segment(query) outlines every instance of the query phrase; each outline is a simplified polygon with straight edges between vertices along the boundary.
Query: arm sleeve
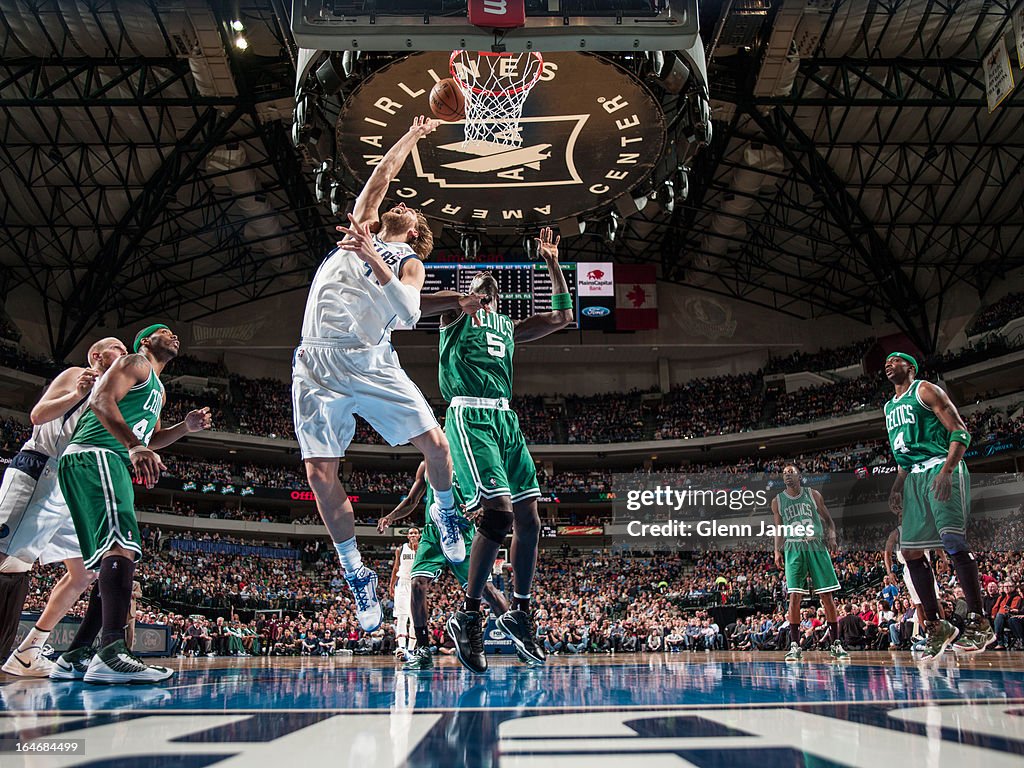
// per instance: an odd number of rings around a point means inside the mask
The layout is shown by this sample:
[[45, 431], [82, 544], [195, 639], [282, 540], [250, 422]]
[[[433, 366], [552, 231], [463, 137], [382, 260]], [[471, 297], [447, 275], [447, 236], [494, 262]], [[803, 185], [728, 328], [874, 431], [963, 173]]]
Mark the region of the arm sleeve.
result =
[[421, 316], [420, 307], [420, 294], [411, 286], [405, 285], [395, 276], [382, 286], [384, 294], [394, 310], [400, 322], [410, 326], [415, 325]]

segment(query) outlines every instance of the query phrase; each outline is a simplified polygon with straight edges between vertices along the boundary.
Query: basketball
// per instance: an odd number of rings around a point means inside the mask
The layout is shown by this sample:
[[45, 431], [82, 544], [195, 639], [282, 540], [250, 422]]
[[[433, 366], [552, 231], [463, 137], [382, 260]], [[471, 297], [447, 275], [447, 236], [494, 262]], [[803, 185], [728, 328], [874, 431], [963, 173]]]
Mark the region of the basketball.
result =
[[438, 118], [444, 121], [451, 122], [465, 118], [465, 104], [463, 95], [454, 79], [448, 78], [439, 81], [430, 92], [429, 101], [432, 112]]

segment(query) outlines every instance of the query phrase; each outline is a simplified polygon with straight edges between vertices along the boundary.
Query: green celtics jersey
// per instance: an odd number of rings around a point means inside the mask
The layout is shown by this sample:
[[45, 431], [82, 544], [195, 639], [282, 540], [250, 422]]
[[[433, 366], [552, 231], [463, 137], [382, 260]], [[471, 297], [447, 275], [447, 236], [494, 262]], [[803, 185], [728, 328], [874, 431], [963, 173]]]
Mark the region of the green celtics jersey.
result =
[[[147, 447], [160, 418], [164, 398], [164, 386], [152, 368], [147, 380], [132, 387], [118, 405], [121, 415], [132, 431]], [[116, 452], [126, 463], [130, 461], [128, 450], [104, 427], [94, 412], [90, 410], [81, 418], [69, 444], [101, 447]]]
[[896, 462], [901, 468], [909, 471], [916, 464], [948, 455], [950, 434], [930, 408], [923, 404], [919, 392], [922, 381], [917, 379], [903, 395], [894, 397], [885, 404], [884, 409], [890, 445]]
[[794, 526], [803, 525], [806, 530], [813, 530], [813, 534], [803, 536], [787, 535], [785, 539], [786, 547], [790, 547], [809, 544], [821, 545], [824, 540], [824, 527], [811, 491], [807, 488], [802, 488], [800, 494], [795, 497], [790, 496], [787, 491], [780, 492], [777, 497], [779, 511], [782, 523], [787, 526]]
[[442, 395], [449, 403], [455, 396], [510, 399], [513, 379], [514, 323], [508, 316], [481, 309], [476, 316], [477, 324], [464, 314], [455, 322], [441, 329], [440, 334], [439, 384]]

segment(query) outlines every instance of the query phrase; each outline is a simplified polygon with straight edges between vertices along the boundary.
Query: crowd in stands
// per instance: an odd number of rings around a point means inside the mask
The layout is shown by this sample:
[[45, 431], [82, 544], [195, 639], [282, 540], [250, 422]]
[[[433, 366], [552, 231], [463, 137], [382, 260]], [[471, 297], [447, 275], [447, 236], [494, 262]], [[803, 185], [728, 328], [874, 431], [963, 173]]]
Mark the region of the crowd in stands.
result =
[[0, 314], [0, 339], [15, 342], [21, 340], [21, 332], [13, 321], [4, 314]]
[[0, 421], [0, 449], [7, 452], [18, 452], [31, 435], [33, 429], [26, 423], [20, 420], [9, 418], [2, 418]]
[[179, 355], [165, 368], [165, 375], [173, 377], [185, 375], [208, 378], [212, 377], [219, 378], [229, 378], [229, 373], [223, 363], [201, 360], [189, 355]]
[[[636, 553], [572, 549], [564, 545], [558, 550], [542, 549], [533, 591], [537, 639], [553, 654], [616, 653], [638, 651], [675, 653], [722, 649], [781, 650], [789, 645], [783, 579], [768, 551]], [[257, 557], [179, 550], [182, 541], [263, 544], [215, 534], [162, 533], [146, 526], [143, 531], [147, 555], [136, 574], [144, 590], [137, 621], [170, 625], [176, 653], [187, 655], [318, 655], [389, 653], [396, 645], [391, 625], [368, 635], [355, 625], [353, 608], [332, 548], [320, 542], [284, 544]], [[890, 526], [871, 526], [854, 532], [833, 560], [843, 589], [838, 593], [840, 638], [850, 650], [908, 648], [919, 629], [900, 574], [886, 572], [881, 544]], [[985, 610], [995, 624], [1000, 648], [1024, 648], [1024, 570], [1018, 548], [1024, 525], [1017, 515], [1010, 524], [978, 523], [971, 530], [985, 594]], [[443, 652], [451, 650], [451, 640], [444, 635], [443, 621], [458, 605], [463, 593], [452, 579], [442, 579], [430, 590], [429, 609], [432, 642]], [[940, 557], [934, 565], [945, 613], [954, 623], [964, 621], [966, 605], [949, 563]], [[822, 609], [809, 599], [801, 615], [800, 641], [805, 650], [827, 647]], [[34, 570], [27, 610], [39, 610], [61, 571], [57, 565]], [[387, 573], [393, 556], [391, 548], [366, 546], [363, 561], [380, 573]], [[512, 575], [507, 563], [494, 581], [500, 590], [510, 591]], [[394, 607], [390, 596], [382, 589], [383, 606], [389, 618]], [[284, 616], [269, 616], [256, 611], [280, 609]], [[72, 615], [82, 615], [84, 599], [72, 609]], [[720, 615], [736, 618], [719, 624]]]
[[891, 388], [884, 387], [877, 376], [865, 376], [820, 386], [803, 388], [795, 392], [782, 394], [777, 398], [775, 415], [771, 420], [773, 425], [780, 426], [804, 423], [823, 418], [843, 416], [858, 412], [866, 408], [880, 408], [887, 397], [891, 395]]
[[819, 350], [813, 353], [795, 352], [787, 357], [771, 357], [763, 370], [764, 374], [791, 373], [806, 371], [818, 372], [834, 370], [861, 363], [865, 354], [875, 341], [872, 337], [843, 346]]
[[976, 316], [967, 333], [971, 336], [1000, 328], [1011, 320], [1024, 316], [1024, 292], [1015, 292], [1007, 295], [981, 310]]
[[756, 426], [763, 410], [762, 377], [757, 374], [739, 374], [696, 379], [673, 388], [666, 394], [656, 415], [657, 427], [653, 435], [654, 439], [677, 439], [737, 433], [751, 430]]
[[236, 394], [232, 399], [232, 409], [237, 420], [239, 432], [275, 438], [295, 439], [292, 410], [290, 383], [271, 378], [250, 379], [232, 374], [231, 379], [232, 390]]
[[611, 393], [593, 396], [566, 396], [567, 430], [567, 443], [597, 443], [628, 442], [644, 439], [647, 431], [640, 407], [640, 390], [627, 393]]

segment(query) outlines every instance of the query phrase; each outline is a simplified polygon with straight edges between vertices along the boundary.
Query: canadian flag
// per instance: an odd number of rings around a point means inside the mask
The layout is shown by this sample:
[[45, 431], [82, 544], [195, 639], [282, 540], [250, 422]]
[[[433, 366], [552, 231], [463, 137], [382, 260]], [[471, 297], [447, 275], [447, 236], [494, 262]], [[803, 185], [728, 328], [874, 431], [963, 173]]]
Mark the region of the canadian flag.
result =
[[654, 264], [616, 264], [614, 272], [616, 303], [616, 330], [645, 330], [658, 328], [657, 296], [656, 285], [656, 273]]

